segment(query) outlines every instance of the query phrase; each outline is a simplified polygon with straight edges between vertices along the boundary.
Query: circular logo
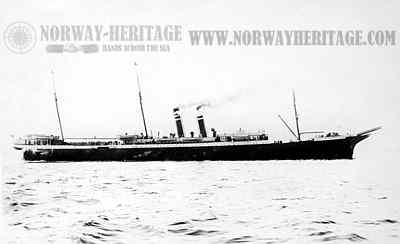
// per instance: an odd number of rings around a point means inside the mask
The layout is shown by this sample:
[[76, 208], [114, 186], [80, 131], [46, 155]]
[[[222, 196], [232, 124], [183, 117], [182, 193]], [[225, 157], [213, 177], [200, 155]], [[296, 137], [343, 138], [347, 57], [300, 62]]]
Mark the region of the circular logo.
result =
[[25, 22], [14, 22], [7, 27], [4, 33], [4, 40], [5, 44], [9, 50], [15, 53], [19, 54], [23, 54], [29, 51], [35, 46], [36, 42], [36, 32], [33, 26]]

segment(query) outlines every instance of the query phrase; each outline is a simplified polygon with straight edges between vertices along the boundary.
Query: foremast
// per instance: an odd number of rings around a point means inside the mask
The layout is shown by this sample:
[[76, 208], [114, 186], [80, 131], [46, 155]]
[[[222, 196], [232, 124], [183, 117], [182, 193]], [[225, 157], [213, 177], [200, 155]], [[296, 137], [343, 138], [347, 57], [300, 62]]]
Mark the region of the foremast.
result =
[[54, 72], [55, 71], [51, 70], [52, 78], [53, 87], [53, 91], [55, 102], [56, 109], [58, 121], [59, 127], [60, 132], [62, 141], [64, 141], [64, 137], [62, 125], [59, 111], [58, 102], [57, 96], [55, 83]]

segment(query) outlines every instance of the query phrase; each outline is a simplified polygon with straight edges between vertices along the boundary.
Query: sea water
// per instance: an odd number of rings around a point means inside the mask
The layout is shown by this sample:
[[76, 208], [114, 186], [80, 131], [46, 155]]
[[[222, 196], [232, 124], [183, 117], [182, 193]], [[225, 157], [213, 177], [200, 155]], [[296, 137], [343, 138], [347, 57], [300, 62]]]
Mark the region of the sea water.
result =
[[3, 227], [3, 243], [269, 243], [348, 243], [352, 242], [373, 243], [400, 243], [400, 201], [397, 159], [389, 157], [385, 160], [367, 159], [320, 161], [311, 160], [307, 161], [206, 162], [89, 162], [27, 163], [17, 159], [3, 163], [2, 181]]

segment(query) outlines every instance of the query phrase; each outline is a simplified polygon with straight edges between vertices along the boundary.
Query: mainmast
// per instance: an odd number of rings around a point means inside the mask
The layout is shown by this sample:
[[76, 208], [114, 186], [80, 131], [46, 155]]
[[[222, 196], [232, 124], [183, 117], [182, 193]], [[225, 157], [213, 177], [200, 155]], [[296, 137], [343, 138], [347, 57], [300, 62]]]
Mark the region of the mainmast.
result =
[[293, 89], [292, 94], [293, 92], [293, 104], [294, 108], [295, 118], [297, 133], [297, 138], [300, 142], [301, 140], [301, 134], [299, 129], [298, 116], [296, 105], [295, 93]]
[[59, 127], [61, 135], [61, 138], [63, 142], [64, 140], [64, 136], [63, 132], [62, 125], [60, 117], [58, 105], [58, 101], [56, 91], [55, 81], [54, 76], [54, 72], [55, 71], [51, 70], [53, 86], [53, 90], [55, 102], [57, 115], [58, 119]]
[[[145, 135], [147, 139], [148, 138], [148, 134], [147, 129], [145, 117], [143, 107], [142, 100], [141, 89], [140, 85], [138, 72], [137, 67], [136, 70], [136, 74], [137, 80], [138, 92], [140, 105], [142, 117], [145, 131]], [[137, 63], [136, 62], [134, 63], [135, 67], [137, 66]]]

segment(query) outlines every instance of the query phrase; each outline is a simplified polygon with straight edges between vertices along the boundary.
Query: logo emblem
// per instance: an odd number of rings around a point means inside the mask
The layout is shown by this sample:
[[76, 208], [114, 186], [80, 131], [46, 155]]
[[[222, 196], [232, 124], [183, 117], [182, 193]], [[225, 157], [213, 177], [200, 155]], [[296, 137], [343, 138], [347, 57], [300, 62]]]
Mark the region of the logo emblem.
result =
[[23, 54], [28, 52], [35, 46], [36, 42], [36, 32], [33, 26], [25, 22], [14, 22], [8, 26], [4, 32], [4, 40], [5, 44], [9, 50], [15, 53], [19, 54]]

